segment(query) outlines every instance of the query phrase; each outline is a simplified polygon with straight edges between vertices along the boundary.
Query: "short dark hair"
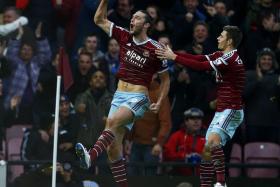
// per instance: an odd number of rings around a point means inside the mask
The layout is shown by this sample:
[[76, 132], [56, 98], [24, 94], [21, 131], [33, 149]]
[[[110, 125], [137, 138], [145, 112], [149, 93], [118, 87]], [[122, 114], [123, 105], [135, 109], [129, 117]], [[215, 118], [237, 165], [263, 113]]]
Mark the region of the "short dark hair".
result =
[[241, 42], [243, 37], [243, 35], [241, 31], [237, 26], [232, 26], [228, 25], [223, 27], [223, 31], [226, 31], [227, 33], [227, 37], [228, 39], [232, 39], [232, 44], [234, 48], [237, 48]]
[[204, 26], [208, 31], [209, 29], [208, 24], [204, 21], [196, 21], [193, 27], [193, 31], [197, 26], [201, 25]]
[[8, 11], [13, 11], [17, 14], [16, 15], [20, 17], [21, 15], [21, 11], [15, 7], [13, 6], [8, 6], [10, 7], [6, 7], [3, 12], [4, 13]]
[[144, 14], [145, 14], [145, 23], [150, 23], [148, 24], [152, 25], [152, 18], [146, 10], [138, 10], [141, 12]]
[[92, 54], [88, 52], [83, 49], [82, 50], [79, 54], [79, 59], [80, 57], [80, 56], [84, 55], [89, 57], [91, 61], [92, 59]]

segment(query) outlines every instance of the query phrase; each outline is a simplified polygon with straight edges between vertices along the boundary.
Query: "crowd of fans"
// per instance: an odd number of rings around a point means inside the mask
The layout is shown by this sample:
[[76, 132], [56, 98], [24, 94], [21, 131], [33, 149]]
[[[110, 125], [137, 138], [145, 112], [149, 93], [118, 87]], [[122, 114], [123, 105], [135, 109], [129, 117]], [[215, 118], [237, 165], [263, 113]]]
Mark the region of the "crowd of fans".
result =
[[[110, 38], [94, 24], [93, 17], [99, 2], [91, 0], [7, 0], [0, 3], [1, 22], [0, 34], [0, 142], [5, 138], [5, 129], [15, 124], [29, 124], [33, 127], [26, 131], [23, 139], [21, 156], [23, 160], [51, 160], [55, 101], [56, 75], [62, 74], [63, 82], [60, 106], [58, 157], [59, 162], [74, 162], [76, 158], [73, 147], [79, 141], [88, 148], [93, 145], [103, 130], [117, 80], [116, 75], [119, 64], [119, 45], [115, 39]], [[150, 37], [178, 51], [194, 54], [208, 54], [217, 50], [216, 40], [224, 25], [238, 25], [243, 32], [244, 38], [238, 50], [246, 67], [246, 86], [243, 94], [245, 110], [245, 119], [234, 140], [242, 144], [255, 141], [264, 141], [280, 143], [280, 77], [279, 71], [280, 51], [280, 4], [272, 0], [179, 0], [171, 1], [149, 0], [109, 0], [109, 20], [122, 27], [129, 29], [131, 17], [136, 9], [145, 9], [153, 19], [153, 25], [149, 32]], [[199, 154], [202, 150], [205, 132], [214, 113], [216, 105], [216, 93], [215, 76], [210, 72], [200, 72], [168, 62], [171, 79], [169, 96], [164, 102], [158, 115], [148, 112], [135, 125], [124, 143], [124, 152], [129, 160], [151, 162], [168, 161], [199, 162]], [[158, 81], [155, 75], [149, 94], [151, 99], [157, 99]], [[191, 171], [185, 170], [168, 169], [168, 173], [190, 175]], [[158, 169], [152, 167], [146, 170], [146, 175], [157, 175]], [[136, 168], [129, 168], [129, 175], [141, 175], [141, 171]], [[97, 171], [93, 169], [89, 172], [108, 173], [109, 169], [104, 166]], [[61, 73], [61, 63], [71, 66], [65, 74]], [[104, 155], [99, 158], [99, 162], [106, 162], [108, 156]], [[25, 169], [31, 171], [33, 166]]]

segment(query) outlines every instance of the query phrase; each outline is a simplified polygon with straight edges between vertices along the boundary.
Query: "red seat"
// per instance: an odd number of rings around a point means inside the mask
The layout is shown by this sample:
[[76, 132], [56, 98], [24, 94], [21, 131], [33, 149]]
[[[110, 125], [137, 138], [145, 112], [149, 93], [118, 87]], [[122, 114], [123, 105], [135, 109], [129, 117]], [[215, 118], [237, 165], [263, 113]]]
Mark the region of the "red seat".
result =
[[6, 141], [7, 141], [12, 138], [22, 138], [25, 130], [26, 128], [30, 128], [32, 126], [27, 124], [26, 124], [23, 124], [19, 125], [14, 125], [11, 127], [6, 129], [5, 135], [6, 139]]
[[[279, 164], [280, 162], [280, 147], [278, 144], [265, 142], [255, 142], [253, 143], [249, 143], [244, 146], [244, 162], [246, 163], [267, 164], [271, 164], [275, 163]], [[248, 177], [257, 178], [275, 178], [279, 176], [279, 169], [277, 168], [273, 169], [265, 168], [250, 168], [246, 170], [246, 172]]]
[[[242, 147], [238, 144], [234, 143], [236, 144], [233, 144], [230, 157], [230, 163], [242, 163]], [[237, 177], [241, 176], [241, 170], [240, 168], [236, 168], [232, 167], [233, 168], [229, 168], [229, 176], [232, 177]]]
[[[8, 160], [20, 160], [20, 150], [22, 139], [23, 138], [13, 138], [9, 140], [8, 139], [7, 146], [7, 156]], [[9, 167], [9, 170], [11, 174], [9, 177], [9, 180], [12, 181], [17, 177], [24, 172], [24, 169], [22, 165], [13, 165]]]

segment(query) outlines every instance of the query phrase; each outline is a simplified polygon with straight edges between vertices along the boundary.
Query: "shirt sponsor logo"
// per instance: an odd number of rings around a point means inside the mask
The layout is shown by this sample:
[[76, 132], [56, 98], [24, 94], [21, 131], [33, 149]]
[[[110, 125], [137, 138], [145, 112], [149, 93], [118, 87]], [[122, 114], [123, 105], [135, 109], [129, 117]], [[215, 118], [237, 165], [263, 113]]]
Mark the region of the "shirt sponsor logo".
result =
[[147, 59], [148, 58], [145, 58], [139, 55], [133, 50], [128, 50], [126, 53], [126, 55], [125, 60], [130, 63], [135, 65], [141, 68], [143, 68], [143, 65], [146, 63]]

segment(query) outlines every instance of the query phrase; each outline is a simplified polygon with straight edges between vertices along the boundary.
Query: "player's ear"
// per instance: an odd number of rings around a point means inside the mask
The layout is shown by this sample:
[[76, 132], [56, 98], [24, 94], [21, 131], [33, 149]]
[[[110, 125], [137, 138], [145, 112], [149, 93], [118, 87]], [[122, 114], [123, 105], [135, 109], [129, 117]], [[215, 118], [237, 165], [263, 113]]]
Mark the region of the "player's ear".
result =
[[232, 39], [228, 39], [227, 43], [228, 41], [228, 45], [232, 45], [233, 47], [233, 40]]

